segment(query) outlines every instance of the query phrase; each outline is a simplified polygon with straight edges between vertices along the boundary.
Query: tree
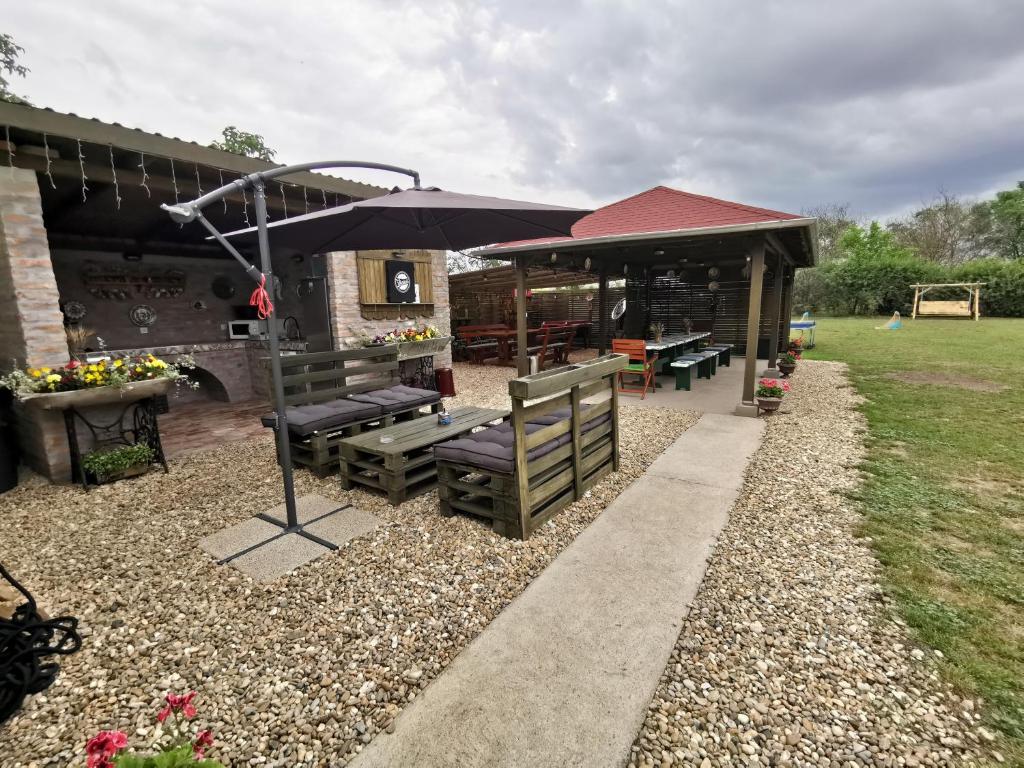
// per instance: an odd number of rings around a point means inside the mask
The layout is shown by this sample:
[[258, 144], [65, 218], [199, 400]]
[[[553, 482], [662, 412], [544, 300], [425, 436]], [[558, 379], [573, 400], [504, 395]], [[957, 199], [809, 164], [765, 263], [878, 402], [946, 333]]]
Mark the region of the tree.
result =
[[449, 274], [455, 274], [472, 271], [504, 265], [506, 263], [499, 260], [487, 259], [481, 259], [474, 256], [472, 250], [467, 251], [447, 251], [447, 265]]
[[19, 56], [24, 52], [23, 48], [17, 45], [10, 34], [0, 34], [0, 100], [16, 103], [29, 104], [27, 100], [11, 92], [9, 76], [25, 77], [28, 72], [28, 68], [18, 63]]
[[942, 191], [932, 204], [918, 210], [907, 219], [890, 223], [887, 228], [894, 234], [897, 243], [911, 249], [926, 260], [953, 266], [988, 255], [990, 235], [992, 227], [991, 217], [983, 204], [975, 204], [959, 200], [956, 196]]
[[850, 227], [857, 223], [849, 214], [849, 204], [832, 203], [823, 205], [804, 211], [804, 215], [817, 218], [818, 256], [818, 263], [825, 264], [840, 257], [839, 242], [842, 235]]
[[997, 254], [1005, 258], [1014, 259], [1024, 258], [1024, 182], [1019, 182], [1015, 189], [997, 192], [996, 199], [988, 204], [993, 220]]
[[240, 130], [234, 126], [229, 126], [222, 130], [222, 140], [211, 142], [210, 147], [216, 149], [270, 162], [272, 162], [276, 152], [266, 146], [261, 135]]

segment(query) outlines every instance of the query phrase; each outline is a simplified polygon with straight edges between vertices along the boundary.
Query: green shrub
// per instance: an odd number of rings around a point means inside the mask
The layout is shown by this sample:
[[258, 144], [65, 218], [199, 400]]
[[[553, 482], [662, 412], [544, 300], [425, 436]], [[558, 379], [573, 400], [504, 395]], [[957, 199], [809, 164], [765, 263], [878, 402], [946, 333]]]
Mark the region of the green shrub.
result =
[[87, 471], [98, 477], [105, 477], [138, 465], [146, 464], [152, 461], [154, 457], [154, 450], [146, 444], [134, 444], [103, 451], [94, 451], [84, 456], [82, 460], [82, 466]]
[[1024, 260], [1007, 261], [996, 259], [987, 259], [964, 263], [950, 271], [948, 282], [981, 282], [987, 284], [981, 288], [981, 312], [982, 316], [1024, 317]]

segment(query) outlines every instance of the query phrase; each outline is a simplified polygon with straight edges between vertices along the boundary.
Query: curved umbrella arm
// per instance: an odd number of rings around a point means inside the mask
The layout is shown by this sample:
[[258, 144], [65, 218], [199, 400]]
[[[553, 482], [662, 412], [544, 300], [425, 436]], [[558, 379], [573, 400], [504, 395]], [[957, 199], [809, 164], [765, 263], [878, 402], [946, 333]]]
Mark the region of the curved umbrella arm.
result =
[[235, 180], [192, 201], [173, 205], [164, 204], [160, 205], [176, 223], [188, 223], [196, 220], [199, 212], [208, 205], [219, 201], [234, 191], [243, 191], [269, 180], [294, 173], [319, 169], [338, 168], [359, 168], [389, 171], [409, 176], [413, 179], [414, 189], [420, 189], [420, 177], [417, 171], [387, 164], [361, 161], [336, 160], [338, 161], [319, 161], [278, 167], [267, 171], [256, 172]]

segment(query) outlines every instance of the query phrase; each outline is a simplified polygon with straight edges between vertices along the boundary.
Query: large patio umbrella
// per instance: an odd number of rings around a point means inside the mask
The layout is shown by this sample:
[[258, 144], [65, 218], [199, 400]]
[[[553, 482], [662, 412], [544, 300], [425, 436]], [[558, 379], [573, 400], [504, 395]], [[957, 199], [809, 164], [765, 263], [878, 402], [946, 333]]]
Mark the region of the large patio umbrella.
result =
[[[363, 250], [396, 248], [437, 249], [462, 249], [494, 243], [556, 235], [570, 235], [572, 224], [592, 211], [421, 188], [418, 172], [394, 166], [357, 161], [326, 161], [287, 166], [250, 174], [188, 203], [162, 206], [177, 223], [199, 221], [256, 282], [273, 329], [275, 313], [263, 286], [272, 285], [271, 232], [274, 248], [293, 249], [312, 254], [336, 250]], [[414, 188], [268, 224], [265, 193], [266, 181], [295, 172], [340, 167], [391, 171], [413, 177]], [[260, 517], [284, 528], [284, 532], [298, 534], [332, 550], [335, 545], [303, 529], [297, 518], [279, 345], [276, 333], [270, 332], [268, 337], [277, 424], [275, 428], [279, 460], [282, 470], [287, 521], [283, 524], [268, 515]], [[258, 225], [224, 236], [203, 216], [202, 209], [235, 191], [252, 189]], [[261, 267], [251, 264], [228, 238], [241, 245], [257, 244]]]

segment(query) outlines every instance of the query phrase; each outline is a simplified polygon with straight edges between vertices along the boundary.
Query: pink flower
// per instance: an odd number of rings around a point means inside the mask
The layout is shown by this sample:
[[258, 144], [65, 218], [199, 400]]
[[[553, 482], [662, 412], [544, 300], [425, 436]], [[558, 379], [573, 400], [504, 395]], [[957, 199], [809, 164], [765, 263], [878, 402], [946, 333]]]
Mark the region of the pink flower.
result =
[[86, 748], [88, 768], [111, 768], [113, 764], [111, 758], [127, 746], [127, 735], [120, 731], [102, 731], [87, 742]]
[[166, 696], [167, 706], [163, 708], [157, 716], [158, 721], [162, 723], [171, 715], [180, 712], [187, 720], [196, 716], [196, 710], [192, 703], [197, 694], [197, 691], [191, 691], [184, 695], [177, 695], [169, 692]]
[[196, 738], [193, 744], [193, 749], [194, 757], [198, 760], [204, 759], [205, 749], [213, 745], [213, 738], [212, 731], [207, 729], [197, 733]]

